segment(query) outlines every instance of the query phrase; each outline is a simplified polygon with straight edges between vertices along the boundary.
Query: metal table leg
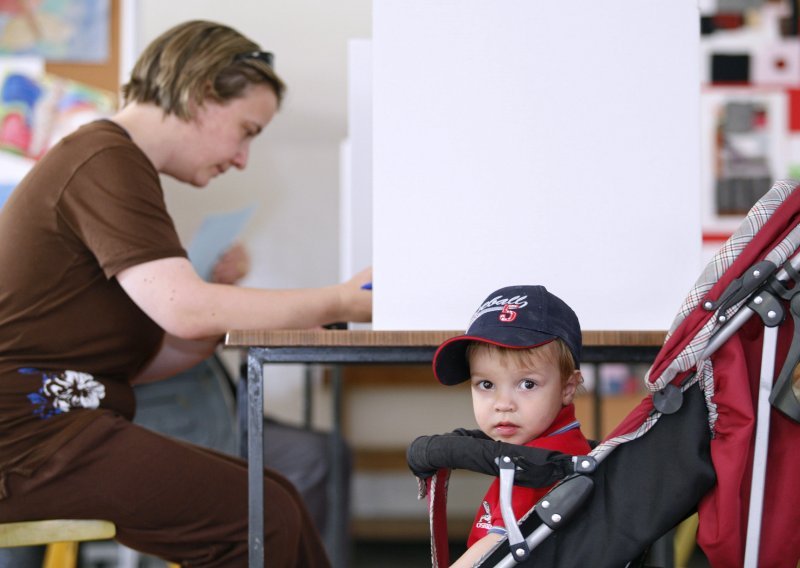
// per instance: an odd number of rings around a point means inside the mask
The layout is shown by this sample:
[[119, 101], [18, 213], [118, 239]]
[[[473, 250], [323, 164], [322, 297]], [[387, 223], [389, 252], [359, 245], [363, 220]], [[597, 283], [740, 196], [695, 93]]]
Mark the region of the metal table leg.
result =
[[303, 403], [303, 426], [308, 430], [312, 430], [313, 418], [313, 367], [309, 363], [304, 366]]
[[247, 397], [248, 449], [248, 463], [249, 513], [248, 517], [249, 527], [248, 541], [249, 545], [249, 568], [264, 568], [264, 528], [263, 505], [264, 492], [263, 453], [263, 365], [257, 355], [251, 350], [248, 354]]
[[601, 364], [592, 364], [595, 379], [592, 393], [593, 409], [593, 436], [595, 440], [600, 441], [603, 437], [603, 416], [602, 399], [600, 375], [600, 370]]
[[342, 445], [342, 367], [335, 364], [332, 369], [332, 426], [331, 465], [332, 469], [328, 489], [330, 501], [327, 524], [331, 539], [331, 560], [334, 568], [345, 568], [346, 557], [345, 552], [342, 548], [348, 528], [342, 525], [340, 513], [343, 509], [345, 497], [342, 493], [341, 488], [344, 481], [344, 449]]

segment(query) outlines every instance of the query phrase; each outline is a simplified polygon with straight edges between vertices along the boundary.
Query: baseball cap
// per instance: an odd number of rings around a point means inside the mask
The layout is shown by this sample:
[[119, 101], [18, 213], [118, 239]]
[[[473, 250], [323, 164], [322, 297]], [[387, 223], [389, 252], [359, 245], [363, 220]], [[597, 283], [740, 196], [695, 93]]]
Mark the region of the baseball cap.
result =
[[471, 378], [466, 353], [469, 343], [475, 341], [492, 344], [502, 347], [522, 349], [538, 347], [559, 338], [564, 341], [571, 353], [577, 368], [580, 360], [582, 339], [579, 321], [573, 310], [564, 302], [541, 286], [520, 285], [502, 288], [490, 294], [478, 308], [472, 318], [464, 335], [453, 337], [440, 345], [433, 358], [433, 373], [442, 384], [454, 385]]

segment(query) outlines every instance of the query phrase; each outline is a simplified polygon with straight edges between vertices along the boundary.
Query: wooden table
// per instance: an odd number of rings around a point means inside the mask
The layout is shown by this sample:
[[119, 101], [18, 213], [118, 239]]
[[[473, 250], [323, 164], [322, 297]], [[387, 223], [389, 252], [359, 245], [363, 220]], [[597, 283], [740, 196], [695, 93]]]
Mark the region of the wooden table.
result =
[[[459, 331], [293, 330], [289, 331], [235, 330], [226, 335], [225, 344], [226, 348], [246, 348], [248, 352], [247, 397], [247, 440], [249, 467], [249, 564], [251, 568], [264, 568], [263, 529], [263, 368], [265, 363], [333, 364], [333, 429], [336, 436], [340, 435], [341, 423], [341, 371], [339, 366], [345, 364], [430, 364], [436, 349], [446, 339], [464, 333]], [[583, 331], [582, 363], [621, 362], [651, 362], [663, 343], [666, 334], [660, 331]], [[341, 480], [342, 468], [341, 448], [334, 444], [333, 453], [332, 487]], [[334, 567], [343, 568], [341, 550], [333, 549], [331, 559]], [[331, 497], [331, 509], [336, 510], [342, 506], [342, 496], [335, 492]], [[599, 395], [595, 394], [595, 417], [599, 416]], [[332, 526], [333, 531], [343, 531], [346, 527]], [[332, 542], [337, 543], [341, 540], [335, 535]]]

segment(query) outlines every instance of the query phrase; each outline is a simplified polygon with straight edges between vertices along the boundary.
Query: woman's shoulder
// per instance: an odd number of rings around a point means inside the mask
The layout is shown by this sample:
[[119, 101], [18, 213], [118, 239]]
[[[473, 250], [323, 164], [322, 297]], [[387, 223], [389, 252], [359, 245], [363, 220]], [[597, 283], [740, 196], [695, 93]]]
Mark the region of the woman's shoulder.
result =
[[63, 138], [60, 144], [70, 146], [85, 146], [90, 148], [95, 147], [99, 148], [130, 147], [135, 148], [135, 145], [124, 128], [112, 121], [107, 119], [100, 119], [88, 123], [81, 126], [74, 131]]
[[41, 161], [63, 172], [74, 172], [92, 170], [98, 167], [109, 175], [120, 175], [131, 170], [145, 171], [157, 177], [157, 173], [146, 156], [132, 140], [124, 128], [110, 120], [102, 119], [85, 124], [65, 137], [45, 155]]

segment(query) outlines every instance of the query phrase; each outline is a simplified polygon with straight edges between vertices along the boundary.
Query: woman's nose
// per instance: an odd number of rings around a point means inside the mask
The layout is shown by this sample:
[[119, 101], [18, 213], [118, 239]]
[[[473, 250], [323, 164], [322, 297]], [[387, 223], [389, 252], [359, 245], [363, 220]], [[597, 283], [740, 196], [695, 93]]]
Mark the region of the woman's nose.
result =
[[231, 162], [235, 167], [242, 170], [246, 167], [249, 155], [249, 146], [245, 146], [239, 150], [234, 157]]

